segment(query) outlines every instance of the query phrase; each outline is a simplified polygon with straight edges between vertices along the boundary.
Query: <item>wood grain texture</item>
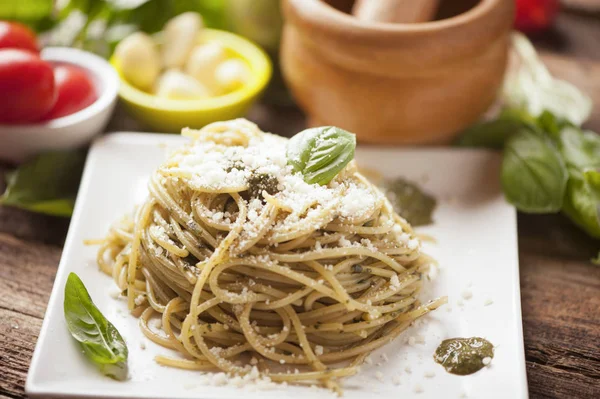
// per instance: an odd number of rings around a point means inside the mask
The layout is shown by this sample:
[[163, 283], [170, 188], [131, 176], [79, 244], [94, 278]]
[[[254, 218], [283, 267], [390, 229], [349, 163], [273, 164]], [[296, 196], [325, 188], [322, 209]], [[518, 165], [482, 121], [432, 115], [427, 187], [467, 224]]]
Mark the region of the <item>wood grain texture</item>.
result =
[[577, 229], [566, 219], [558, 215], [550, 216], [519, 215], [519, 233], [522, 309], [529, 389], [532, 397], [565, 398], [600, 398], [600, 310], [600, 268], [585, 260], [595, 255], [600, 244]]
[[[24, 397], [24, 385], [31, 358], [40, 329], [54, 279], [62, 247], [55, 245], [48, 245], [33, 241], [25, 241], [4, 233], [0, 233], [0, 379], [0, 395], [7, 395], [11, 397]], [[38, 231], [42, 237], [53, 234], [52, 223], [54, 218], [48, 218], [47, 223], [39, 224], [40, 220], [47, 217], [37, 215], [25, 214], [18, 220], [18, 224], [13, 225], [15, 219], [5, 218], [6, 212], [0, 212], [0, 225], [5, 229], [23, 224], [39, 225]], [[64, 239], [64, 232], [58, 231], [58, 237]]]
[[[520, 273], [523, 321], [529, 391], [531, 398], [600, 399], [600, 268], [591, 264], [589, 260], [600, 248], [600, 242], [590, 239], [560, 215], [544, 216], [519, 215]], [[68, 220], [32, 214], [28, 212], [0, 207], [0, 397], [25, 398], [24, 385], [28, 368], [52, 286], [68, 225]], [[544, 54], [545, 59], [554, 73], [582, 87], [600, 104], [600, 61], [600, 55], [584, 53], [584, 57], [576, 58], [556, 55], [556, 51], [569, 55], [578, 54], [587, 44], [567, 46], [565, 51], [549, 49], [553, 54]], [[303, 128], [305, 119], [297, 110], [258, 106], [252, 110], [250, 118], [266, 130], [289, 136]], [[111, 122], [110, 130], [127, 130], [136, 126], [121, 110]], [[559, 29], [570, 32], [596, 32], [595, 27], [582, 28], [570, 26], [563, 18]], [[600, 109], [597, 109], [588, 127], [600, 132]]]

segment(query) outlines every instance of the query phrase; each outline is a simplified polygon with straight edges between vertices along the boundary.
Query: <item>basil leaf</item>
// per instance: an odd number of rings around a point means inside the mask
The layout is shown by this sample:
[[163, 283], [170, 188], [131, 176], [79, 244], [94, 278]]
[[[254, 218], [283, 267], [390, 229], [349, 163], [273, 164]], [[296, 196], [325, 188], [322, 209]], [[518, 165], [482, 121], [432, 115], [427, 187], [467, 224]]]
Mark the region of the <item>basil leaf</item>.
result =
[[117, 330], [102, 314], [94, 304], [88, 292], [80, 278], [74, 273], [70, 273], [65, 286], [64, 299], [64, 313], [68, 328], [71, 334], [79, 343], [87, 357], [100, 368], [103, 373], [113, 378], [121, 380], [125, 379], [127, 375], [127, 365], [128, 349], [123, 339]]
[[288, 143], [287, 150], [288, 163], [292, 166], [294, 171], [303, 174], [306, 183], [324, 185], [329, 183], [354, 157], [356, 142], [355, 135], [337, 127], [320, 127], [305, 130], [292, 137]]
[[565, 214], [591, 236], [596, 238], [600, 238], [600, 171], [596, 170], [589, 170], [582, 172], [578, 169], [570, 167], [569, 172], [570, 177], [568, 182], [563, 210]]
[[76, 195], [85, 159], [85, 153], [78, 151], [70, 152], [54, 152], [41, 155], [29, 162], [22, 165], [17, 169], [7, 175], [7, 189], [0, 198], [0, 204], [17, 207], [35, 212], [58, 216], [71, 216], [73, 209]]
[[505, 152], [502, 167], [501, 177], [503, 189], [507, 200], [516, 206], [519, 210], [530, 213], [551, 213], [560, 211], [563, 203], [568, 175], [565, 165], [558, 151], [550, 140], [544, 136], [530, 131], [524, 131], [510, 138], [505, 147]]
[[515, 134], [528, 127], [534, 127], [536, 123], [536, 119], [527, 112], [516, 108], [507, 108], [494, 120], [479, 123], [465, 130], [457, 142], [458, 146], [473, 147], [483, 147], [495, 149], [501, 149], [509, 138]]
[[563, 118], [557, 116], [551, 112], [546, 110], [536, 119], [536, 124], [542, 131], [547, 133], [551, 138], [555, 139], [559, 139], [561, 133], [564, 129], [569, 128], [578, 128], [567, 120]]
[[562, 131], [560, 135], [560, 150], [566, 162], [569, 166], [581, 169], [594, 168], [600, 168], [600, 136], [593, 132], [583, 132], [576, 128], [567, 128]]
[[525, 35], [518, 33], [514, 33], [512, 46], [519, 60], [519, 67], [510, 69], [506, 75], [501, 97], [506, 105], [527, 110], [531, 115], [538, 116], [547, 110], [560, 117], [568, 120], [577, 125], [583, 124], [591, 114], [593, 106], [592, 100], [573, 85], [567, 82], [553, 77], [538, 55], [533, 45]]

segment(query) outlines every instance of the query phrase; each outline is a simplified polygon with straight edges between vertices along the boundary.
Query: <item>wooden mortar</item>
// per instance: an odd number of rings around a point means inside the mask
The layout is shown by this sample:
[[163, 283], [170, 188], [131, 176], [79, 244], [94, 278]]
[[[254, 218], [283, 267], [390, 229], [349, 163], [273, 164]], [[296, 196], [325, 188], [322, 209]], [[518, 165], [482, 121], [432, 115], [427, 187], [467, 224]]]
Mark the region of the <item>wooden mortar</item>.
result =
[[514, 2], [503, 0], [481, 0], [475, 7], [464, 13], [448, 19], [424, 23], [396, 24], [362, 21], [338, 10], [320, 0], [283, 0], [283, 9], [286, 20], [283, 35], [281, 58], [283, 73], [296, 100], [308, 115], [310, 125], [335, 125], [356, 133], [362, 142], [405, 144], [445, 144], [451, 142], [460, 131], [477, 120], [494, 101], [502, 82], [506, 67], [514, 12]]
[[352, 8], [352, 14], [359, 19], [364, 21], [398, 23], [409, 23], [428, 22], [434, 19], [440, 0], [379, 0], [375, 1], [371, 0], [356, 0]]

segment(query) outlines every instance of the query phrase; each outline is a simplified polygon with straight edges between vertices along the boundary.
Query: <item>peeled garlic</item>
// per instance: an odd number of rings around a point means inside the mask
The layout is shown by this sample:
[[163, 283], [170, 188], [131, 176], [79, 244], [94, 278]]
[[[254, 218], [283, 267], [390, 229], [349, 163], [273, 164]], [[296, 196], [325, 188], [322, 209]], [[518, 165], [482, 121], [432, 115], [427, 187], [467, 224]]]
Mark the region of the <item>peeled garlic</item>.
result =
[[231, 59], [221, 63], [217, 68], [215, 72], [215, 78], [217, 83], [223, 91], [228, 92], [238, 89], [250, 79], [251, 72], [248, 66], [244, 61], [237, 59]]
[[152, 39], [147, 34], [140, 32], [136, 32], [123, 39], [118, 45], [115, 50], [115, 56], [118, 60], [122, 74], [127, 81], [138, 88], [145, 90], [152, 88], [160, 72], [160, 61], [158, 52]]
[[164, 39], [162, 47], [162, 61], [165, 68], [181, 67], [185, 64], [186, 60], [197, 41], [199, 33], [203, 26], [203, 20], [199, 13], [192, 12], [186, 12], [173, 18], [165, 24], [164, 31]]
[[215, 71], [218, 65], [226, 60], [226, 52], [223, 46], [216, 42], [212, 42], [197, 46], [193, 49], [187, 62], [185, 68], [186, 72], [211, 89], [213, 93], [218, 94], [220, 90], [220, 87], [215, 80]]
[[156, 86], [155, 94], [160, 97], [181, 100], [193, 100], [205, 98], [211, 95], [210, 91], [202, 84], [192, 77], [176, 69], [170, 69], [165, 72], [159, 79]]

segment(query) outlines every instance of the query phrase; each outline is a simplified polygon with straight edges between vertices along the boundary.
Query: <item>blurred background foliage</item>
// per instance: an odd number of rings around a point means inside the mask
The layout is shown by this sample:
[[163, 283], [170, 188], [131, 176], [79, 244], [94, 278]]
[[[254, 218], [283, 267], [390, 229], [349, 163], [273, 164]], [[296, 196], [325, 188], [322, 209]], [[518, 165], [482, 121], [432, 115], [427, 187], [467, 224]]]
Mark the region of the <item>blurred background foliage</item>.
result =
[[55, 45], [77, 47], [108, 57], [118, 42], [132, 32], [139, 30], [150, 33], [158, 32], [170, 18], [187, 11], [195, 11], [202, 14], [206, 27], [231, 30], [257, 42], [274, 56], [277, 52], [282, 24], [279, 0], [0, 0], [0, 20], [16, 20], [26, 23], [40, 33], [43, 45]]

